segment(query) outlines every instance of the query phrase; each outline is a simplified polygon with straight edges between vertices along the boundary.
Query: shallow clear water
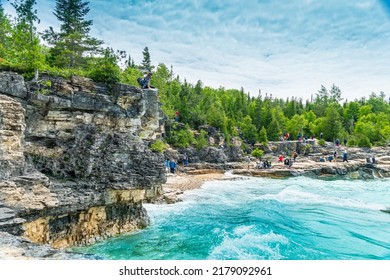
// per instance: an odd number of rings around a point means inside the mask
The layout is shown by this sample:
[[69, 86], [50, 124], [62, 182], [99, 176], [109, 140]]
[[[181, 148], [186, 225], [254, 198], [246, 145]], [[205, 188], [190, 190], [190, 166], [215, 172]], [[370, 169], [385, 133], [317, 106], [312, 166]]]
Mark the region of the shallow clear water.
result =
[[105, 259], [179, 259], [183, 260], [200, 259], [283, 259], [304, 260], [317, 259], [390, 259], [390, 215], [379, 211], [390, 206], [390, 180], [354, 181], [337, 180], [329, 181], [298, 177], [287, 179], [275, 179], [253, 178], [244, 180], [207, 182], [201, 189], [186, 192], [183, 196], [183, 202], [171, 205], [145, 205], [151, 219], [151, 226], [144, 230], [108, 240], [93, 246], [77, 249], [85, 252], [95, 254]]

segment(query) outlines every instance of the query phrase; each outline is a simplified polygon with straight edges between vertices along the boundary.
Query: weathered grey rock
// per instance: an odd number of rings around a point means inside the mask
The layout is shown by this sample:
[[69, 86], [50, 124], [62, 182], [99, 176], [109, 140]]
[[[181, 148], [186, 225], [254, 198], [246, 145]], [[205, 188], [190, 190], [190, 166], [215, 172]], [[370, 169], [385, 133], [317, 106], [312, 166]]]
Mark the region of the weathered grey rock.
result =
[[0, 94], [4, 94], [12, 96], [19, 98], [24, 98], [27, 96], [27, 92], [23, 77], [22, 76], [15, 73], [7, 72], [0, 72]]
[[[150, 221], [141, 203], [145, 200], [151, 200], [161, 192], [161, 186], [166, 180], [163, 156], [148, 149], [149, 142], [163, 134], [165, 117], [160, 108], [157, 91], [145, 92], [135, 87], [118, 84], [109, 91], [106, 86], [94, 83], [88, 79], [73, 76], [70, 80], [43, 76], [39, 83], [28, 83], [28, 93], [21, 77], [10, 73], [0, 73], [0, 88], [9, 96], [0, 95], [0, 230], [25, 236], [37, 243], [48, 243], [55, 247], [65, 247], [80, 244], [89, 244], [105, 238], [147, 226]], [[8, 96], [23, 97], [23, 103]]]
[[20, 104], [11, 98], [0, 94], [0, 180], [9, 178], [11, 176], [21, 174], [24, 168], [24, 154], [23, 143], [25, 126], [24, 117], [24, 113], [25, 111]]

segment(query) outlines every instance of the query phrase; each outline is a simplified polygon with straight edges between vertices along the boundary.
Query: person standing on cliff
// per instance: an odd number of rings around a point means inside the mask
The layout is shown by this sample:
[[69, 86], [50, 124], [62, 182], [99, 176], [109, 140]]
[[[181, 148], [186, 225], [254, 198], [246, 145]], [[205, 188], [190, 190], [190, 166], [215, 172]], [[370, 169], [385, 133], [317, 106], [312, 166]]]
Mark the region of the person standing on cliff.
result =
[[142, 80], [142, 85], [141, 83], [142, 89], [145, 89], [154, 88], [154, 87], [150, 85], [150, 80], [152, 76], [152, 72], [150, 72], [146, 74]]

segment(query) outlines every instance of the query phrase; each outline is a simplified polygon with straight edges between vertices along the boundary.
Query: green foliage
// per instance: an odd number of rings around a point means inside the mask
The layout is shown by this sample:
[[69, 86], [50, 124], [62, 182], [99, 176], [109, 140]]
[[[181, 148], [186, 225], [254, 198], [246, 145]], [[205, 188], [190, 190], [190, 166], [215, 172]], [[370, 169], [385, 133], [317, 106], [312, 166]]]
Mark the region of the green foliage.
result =
[[282, 133], [279, 123], [276, 118], [273, 117], [271, 122], [269, 124], [267, 130], [267, 135], [269, 140], [274, 141], [278, 141], [279, 139], [279, 137]]
[[315, 131], [318, 136], [321, 132], [322, 133], [325, 140], [333, 142], [335, 140], [334, 139], [338, 138], [341, 133], [343, 132], [342, 127], [341, 117], [339, 113], [337, 108], [338, 104], [335, 103], [331, 103], [326, 109], [326, 116], [318, 119], [317, 118]]
[[90, 62], [89, 73], [89, 77], [95, 81], [104, 82], [108, 84], [113, 84], [119, 82], [121, 78], [121, 70], [118, 65], [118, 61], [123, 57], [123, 53], [119, 52], [115, 53], [112, 48], [106, 48], [103, 52], [102, 57], [93, 59], [92, 58]]
[[252, 151], [251, 155], [257, 158], [262, 158], [264, 154], [264, 151], [257, 148], [256, 148]]
[[142, 63], [140, 67], [141, 70], [147, 72], [151, 72], [154, 68], [155, 67], [151, 64], [150, 55], [148, 48], [149, 47], [145, 47], [143, 51], [143, 59]]
[[154, 151], [152, 152], [163, 153], [167, 148], [167, 144], [160, 140], [156, 140], [150, 147], [150, 150]]
[[359, 135], [357, 143], [358, 147], [364, 147], [371, 148], [372, 146], [371, 142], [370, 142], [369, 138], [364, 135]]
[[195, 145], [198, 150], [200, 150], [208, 146], [209, 142], [208, 144], [207, 136], [207, 132], [203, 130], [201, 130], [199, 135], [198, 136], [195, 141], [196, 144]]
[[182, 148], [187, 148], [194, 142], [194, 138], [193, 134], [190, 130], [186, 129], [182, 129], [180, 130], [176, 130], [172, 131], [171, 136], [167, 138], [168, 143], [175, 147]]
[[302, 151], [304, 155], [308, 155], [310, 151], [311, 147], [311, 145], [309, 144], [307, 144], [302, 147]]
[[299, 115], [295, 114], [291, 119], [287, 121], [286, 130], [290, 133], [291, 139], [297, 139], [297, 137], [300, 133], [301, 136], [303, 136], [303, 132], [308, 123], [306, 119], [303, 115]]
[[243, 121], [240, 125], [240, 130], [243, 138], [249, 142], [249, 143], [254, 144], [257, 140], [257, 131], [256, 127], [252, 124], [252, 120], [251, 120], [250, 116], [246, 116]]
[[259, 134], [259, 136], [258, 141], [264, 145], [267, 145], [268, 141], [267, 134], [267, 132], [264, 126], [263, 126], [260, 131]]
[[81, 0], [74, 0], [70, 1], [66, 0], [56, 0], [56, 4], [54, 14], [60, 23], [60, 31], [56, 33], [52, 27], [45, 31], [43, 38], [54, 47], [50, 49], [50, 64], [56, 66], [70, 68], [84, 68], [87, 64], [84, 54], [88, 53], [91, 54], [97, 52], [103, 41], [94, 38], [89, 35], [92, 23], [92, 20], [86, 20], [85, 18], [90, 10], [88, 6], [89, 3]]
[[121, 74], [121, 82], [124, 83], [137, 86], [137, 87], [139, 86], [137, 81], [137, 77], [138, 78], [143, 76], [141, 71], [139, 69], [130, 67], [127, 67]]
[[[385, 145], [390, 141], [390, 106], [384, 93], [372, 93], [368, 99], [364, 98], [350, 102], [345, 101], [341, 107], [341, 91], [335, 84], [328, 89], [322, 85], [314, 100], [303, 103], [302, 99], [292, 98], [285, 100], [266, 95], [251, 96], [242, 89], [226, 89], [222, 87], [216, 89], [204, 86], [200, 80], [194, 85], [182, 80], [178, 76], [174, 77], [172, 68], [160, 63], [152, 77], [151, 84], [159, 88], [159, 97], [165, 114], [172, 120], [177, 110], [180, 115], [179, 121], [185, 125], [186, 129], [177, 130], [173, 129], [167, 140], [177, 147], [187, 147], [193, 143], [199, 148], [207, 146], [207, 139], [202, 131], [194, 143], [193, 131], [204, 125], [214, 126], [224, 136], [227, 144], [232, 137], [240, 137], [248, 154], [252, 150], [247, 144], [279, 140], [279, 136], [284, 132], [289, 132], [292, 138], [296, 139], [298, 133], [304, 136], [323, 134], [323, 142], [345, 137], [349, 139], [348, 145], [356, 146]], [[57, 33], [52, 27], [45, 31], [42, 37], [50, 46], [43, 46], [34, 25], [38, 22], [37, 11], [33, 9], [36, 0], [14, 0], [13, 4], [18, 18], [11, 22], [9, 15], [5, 14], [0, 3], [0, 69], [20, 72], [29, 80], [38, 71], [50, 75], [68, 78], [74, 75], [90, 77], [95, 80], [111, 84], [119, 81], [137, 86], [137, 78], [143, 76], [142, 71], [152, 71], [154, 67], [151, 62], [149, 50], [146, 46], [143, 51], [143, 60], [140, 66], [135, 65], [134, 60], [120, 51], [115, 52], [110, 48], [100, 49], [102, 42], [90, 36], [92, 21], [85, 19], [90, 10], [88, 1], [78, 0], [56, 0], [54, 14], [61, 25]], [[119, 65], [126, 55], [127, 59], [123, 72]], [[48, 93], [50, 86], [44, 84], [40, 93]]]
[[326, 141], [324, 139], [320, 139], [319, 141], [318, 139], [318, 145], [322, 146], [323, 148], [326, 144]]

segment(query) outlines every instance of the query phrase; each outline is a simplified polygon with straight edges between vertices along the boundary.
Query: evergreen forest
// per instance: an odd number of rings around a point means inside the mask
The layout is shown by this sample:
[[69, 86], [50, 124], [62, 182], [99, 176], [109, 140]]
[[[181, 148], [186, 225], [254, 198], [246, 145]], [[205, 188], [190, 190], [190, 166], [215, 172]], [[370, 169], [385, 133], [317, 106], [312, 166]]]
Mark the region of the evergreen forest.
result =
[[[0, 70], [18, 72], [27, 79], [39, 82], [39, 77], [44, 74], [65, 77], [76, 75], [88, 77], [97, 82], [102, 82], [110, 85], [119, 82], [137, 86], [137, 78], [143, 76], [145, 72], [153, 71], [151, 84], [159, 90], [160, 100], [165, 113], [171, 120], [171, 129], [163, 141], [175, 147], [184, 148], [192, 145], [200, 149], [208, 145], [206, 138], [207, 134], [202, 128], [209, 126], [215, 127], [223, 136], [228, 145], [235, 136], [241, 138], [244, 146], [279, 140], [281, 136], [288, 132], [292, 140], [298, 137], [319, 137], [321, 133], [323, 140], [330, 141], [347, 139], [347, 146], [367, 147], [387, 145], [390, 139], [390, 105], [384, 93], [367, 93], [367, 97], [354, 100], [344, 99], [340, 88], [333, 84], [326, 87], [320, 84], [317, 93], [307, 93], [308, 99], [294, 97], [281, 99], [268, 94], [251, 94], [242, 89], [211, 88], [199, 81], [195, 84], [189, 83], [178, 75], [173, 73], [173, 66], [169, 67], [162, 63], [154, 66], [148, 47], [142, 49], [143, 62], [135, 63], [128, 50], [115, 50], [109, 47], [103, 47], [104, 41], [89, 35], [94, 21], [86, 19], [90, 9], [87, 1], [77, 0], [56, 0], [55, 8], [52, 12], [58, 20], [58, 26], [49, 28], [43, 32], [37, 32], [38, 19], [35, 0], [9, 1], [15, 10], [16, 17], [6, 14], [0, 1]], [[178, 111], [178, 122], [173, 121]]]

